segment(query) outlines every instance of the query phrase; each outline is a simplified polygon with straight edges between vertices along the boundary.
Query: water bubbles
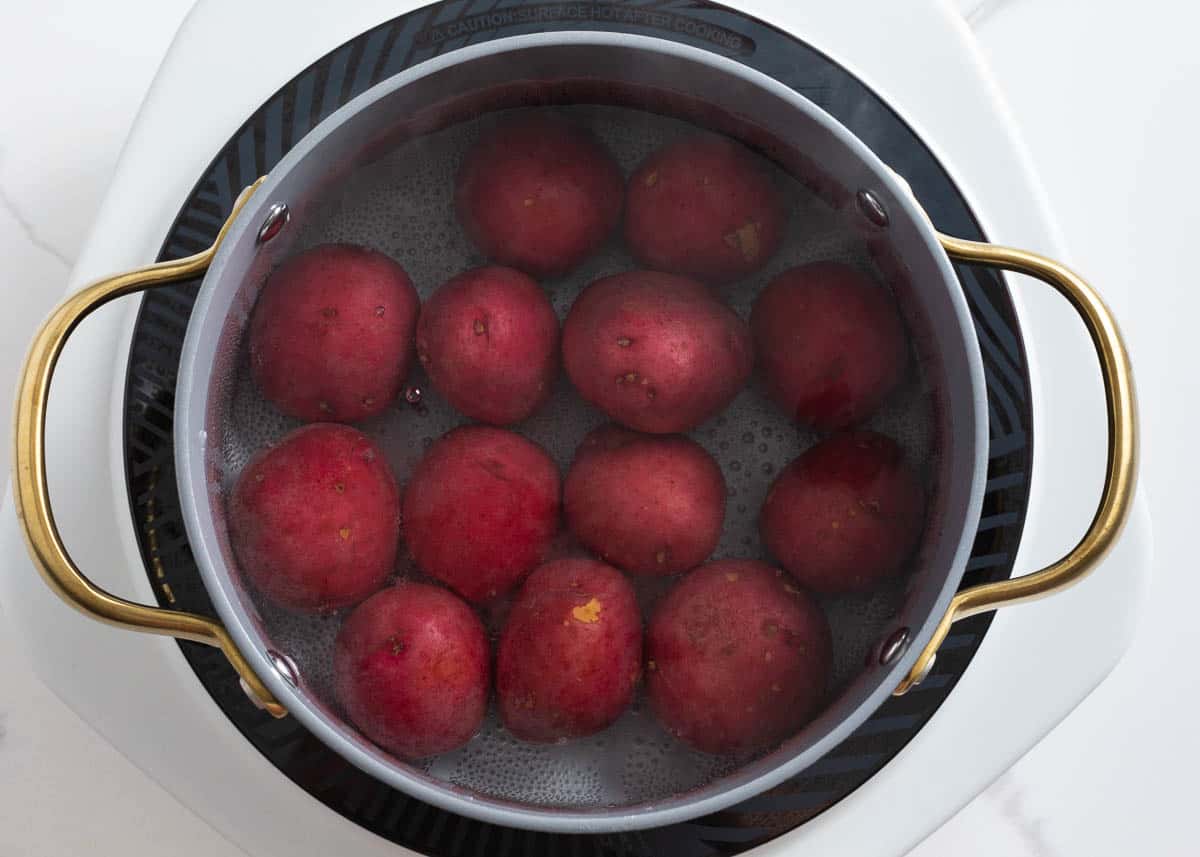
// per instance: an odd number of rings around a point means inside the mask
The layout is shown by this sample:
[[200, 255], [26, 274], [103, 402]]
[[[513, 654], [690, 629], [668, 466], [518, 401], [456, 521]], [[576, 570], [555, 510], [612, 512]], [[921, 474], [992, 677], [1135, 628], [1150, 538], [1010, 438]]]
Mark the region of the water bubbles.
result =
[[[417, 764], [435, 778], [487, 796], [546, 806], [581, 807], [654, 801], [703, 785], [728, 772], [733, 762], [693, 752], [666, 734], [648, 708], [643, 687], [630, 710], [602, 735], [547, 746], [517, 742], [501, 725], [493, 704], [480, 734], [461, 750]], [[454, 175], [464, 150], [478, 135], [478, 122], [468, 122], [405, 145], [351, 174], [335, 200], [316, 202], [295, 233], [298, 249], [329, 241], [347, 241], [376, 247], [399, 257], [423, 300], [451, 276], [486, 261], [461, 233], [454, 211]], [[729, 515], [717, 555], [767, 559], [758, 540], [756, 518], [775, 472], [816, 440], [755, 391], [748, 388], [723, 413], [690, 434], [716, 457], [726, 476]], [[394, 408], [362, 428], [382, 445], [400, 483], [437, 437], [466, 421], [426, 386], [428, 379], [418, 370]], [[219, 432], [211, 431], [218, 472], [227, 486], [252, 455], [299, 425], [266, 404], [251, 381], [244, 357], [228, 382], [231, 405]], [[291, 615], [264, 602], [258, 604], [271, 645], [295, 659], [308, 687], [319, 699], [332, 700], [331, 651], [346, 612], [313, 617]], [[871, 598], [827, 599], [822, 602], [837, 630], [834, 686], [842, 686], [864, 660], [866, 648], [886, 629], [902, 596], [902, 584]], [[687, 133], [687, 125], [672, 119], [639, 115], [631, 122], [619, 108], [583, 107], [564, 110], [595, 128], [627, 172], [662, 143]], [[543, 408], [515, 430], [542, 445], [565, 473], [584, 435], [607, 418], [582, 403], [564, 380]], [[821, 257], [857, 260], [856, 248], [840, 236], [837, 215], [814, 203], [797, 186], [791, 196], [798, 201], [786, 242], [773, 263], [779, 270]], [[598, 277], [628, 269], [634, 264], [619, 241], [612, 241], [573, 274], [547, 285], [559, 319], [563, 319], [583, 286]], [[915, 391], [903, 391], [869, 427], [898, 437], [915, 462], [923, 462], [929, 432], [912, 418]], [[728, 297], [736, 310], [748, 309], [753, 296], [738, 287]], [[654, 580], [636, 584], [644, 604], [651, 603]], [[399, 573], [421, 580], [406, 558]], [[498, 621], [491, 621], [488, 633], [497, 634]]]

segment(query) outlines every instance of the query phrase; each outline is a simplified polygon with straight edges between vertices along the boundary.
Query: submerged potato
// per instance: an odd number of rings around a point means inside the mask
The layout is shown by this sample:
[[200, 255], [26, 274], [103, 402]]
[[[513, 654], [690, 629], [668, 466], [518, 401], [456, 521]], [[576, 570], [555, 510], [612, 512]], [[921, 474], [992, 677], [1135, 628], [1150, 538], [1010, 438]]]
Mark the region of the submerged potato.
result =
[[613, 158], [589, 132], [553, 114], [539, 113], [510, 118], [484, 134], [466, 155], [457, 176], [456, 205], [459, 220], [470, 239], [493, 261], [520, 269], [539, 278], [566, 274], [599, 247], [615, 227], [620, 217], [623, 193], [622, 175]]
[[404, 581], [369, 598], [350, 614], [337, 636], [334, 654], [335, 695], [354, 723], [368, 738], [401, 758], [414, 759], [447, 752], [465, 744], [479, 729], [486, 711], [490, 654], [485, 630], [475, 613], [455, 595], [438, 587]]
[[591, 735], [612, 724], [631, 702], [640, 672], [642, 642], [640, 614], [632, 586], [616, 569], [595, 560], [563, 559], [541, 566], [524, 582], [501, 635], [497, 659], [497, 690], [501, 715], [506, 728], [521, 740], [545, 742]]
[[404, 534], [413, 559], [425, 573], [445, 583], [469, 600], [479, 602], [503, 594], [545, 559], [559, 526], [560, 482], [557, 467], [541, 447], [512, 432], [484, 426], [466, 426], [450, 431], [433, 444], [419, 463], [405, 489], [403, 503]]
[[355, 422], [383, 412], [395, 399], [410, 368], [420, 300], [405, 270], [387, 255], [360, 246], [325, 243], [292, 257], [271, 274], [257, 301], [249, 329], [249, 349], [252, 376], [266, 399], [287, 415], [306, 421]]
[[563, 358], [566, 371], [583, 398], [600, 408], [613, 420], [634, 429], [655, 434], [685, 432], [708, 419], [728, 404], [745, 384], [751, 372], [753, 360], [748, 326], [727, 306], [715, 298], [705, 286], [682, 276], [650, 271], [633, 271], [599, 279], [589, 285], [576, 299], [563, 326]]
[[867, 590], [902, 571], [922, 533], [925, 504], [924, 492], [916, 473], [905, 463], [903, 450], [890, 438], [873, 432], [858, 431], [834, 435], [806, 451], [785, 468], [773, 483], [760, 514], [760, 528], [767, 550], [804, 585], [819, 592], [835, 593]]
[[618, 567], [635, 574], [668, 575], [686, 571], [706, 560], [718, 544], [724, 519], [726, 486], [718, 465], [704, 449], [686, 437], [642, 435], [614, 425], [604, 425], [586, 435], [564, 482], [564, 512], [569, 529], [584, 545]]
[[548, 298], [536, 281], [514, 269], [488, 265], [459, 274], [438, 288], [422, 307], [416, 338], [417, 355], [435, 390], [444, 396], [458, 411], [471, 418], [495, 425], [512, 424], [528, 417], [549, 397], [559, 366], [559, 323]]
[[789, 269], [773, 279], [757, 298], [750, 318], [758, 364], [772, 398], [793, 419], [825, 431], [848, 427], [871, 415], [904, 378], [908, 361], [908, 347], [903, 322], [888, 291], [857, 270], [841, 263], [821, 262]]
[[627, 189], [624, 229], [626, 242], [635, 258], [645, 267], [691, 276], [710, 283], [728, 283], [761, 269], [777, 251], [782, 239], [788, 213], [767, 172], [744, 147], [725, 137], [700, 133], [663, 148], [646, 159], [631, 176]]
[[297, 429], [250, 461], [242, 470], [230, 497], [227, 513], [231, 541], [241, 572], [258, 591], [282, 606], [299, 611], [332, 610], [353, 604], [380, 588], [393, 569], [399, 541], [399, 491], [383, 455], [369, 438], [352, 428], [334, 424], [314, 424]]
[[718, 754], [745, 754], [768, 748], [801, 728], [824, 704], [832, 663], [831, 633], [820, 607], [782, 572], [763, 563], [746, 560], [722, 560], [705, 565], [685, 576], [657, 607], [646, 632], [647, 688], [655, 712], [670, 733], [703, 752]]

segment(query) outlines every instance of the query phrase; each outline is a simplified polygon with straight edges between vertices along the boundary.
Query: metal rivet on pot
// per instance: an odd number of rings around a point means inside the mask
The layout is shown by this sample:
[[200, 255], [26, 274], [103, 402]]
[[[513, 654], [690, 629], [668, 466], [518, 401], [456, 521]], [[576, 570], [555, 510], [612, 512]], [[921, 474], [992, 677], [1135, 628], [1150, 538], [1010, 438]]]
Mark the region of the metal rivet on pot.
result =
[[406, 402], [411, 405], [416, 406], [421, 404], [423, 395], [421, 388], [414, 386], [409, 386], [404, 391], [404, 397]]
[[889, 223], [889, 215], [881, 202], [874, 192], [861, 188], [857, 193], [856, 198], [857, 204], [861, 212], [870, 222], [879, 227], [886, 227]]
[[888, 666], [901, 656], [908, 648], [911, 641], [910, 628], [904, 627], [894, 632], [882, 642], [878, 650], [878, 663], [882, 666]]
[[274, 668], [279, 675], [292, 686], [295, 687], [299, 684], [299, 671], [294, 661], [289, 657], [273, 650], [267, 650], [267, 654]]
[[274, 202], [269, 207], [266, 215], [258, 231], [256, 240], [257, 244], [264, 244], [277, 236], [290, 219], [290, 210], [287, 204], [282, 202]]

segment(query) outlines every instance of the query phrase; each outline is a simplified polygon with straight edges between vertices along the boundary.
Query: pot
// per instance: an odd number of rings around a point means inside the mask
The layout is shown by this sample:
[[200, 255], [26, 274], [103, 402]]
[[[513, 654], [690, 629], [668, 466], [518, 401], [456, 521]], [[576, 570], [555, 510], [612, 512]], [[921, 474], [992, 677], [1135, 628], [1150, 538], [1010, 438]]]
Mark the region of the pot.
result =
[[[16, 410], [15, 504], [34, 562], [54, 591], [85, 614], [119, 627], [205, 643], [222, 649], [252, 699], [277, 718], [290, 714], [343, 757], [383, 782], [447, 810], [494, 823], [545, 831], [590, 833], [648, 828], [709, 814], [772, 787], [807, 767], [853, 732], [889, 695], [906, 693], [928, 673], [940, 644], [957, 619], [1056, 592], [1078, 581], [1098, 563], [1117, 538], [1131, 508], [1137, 460], [1135, 401], [1128, 358], [1115, 321], [1094, 290], [1066, 267], [1033, 253], [939, 235], [905, 184], [859, 140], [797, 92], [733, 60], [666, 40], [611, 33], [583, 32], [517, 36], [449, 52], [380, 83], [331, 115], [289, 152], [271, 173], [241, 194], [212, 248], [184, 259], [156, 264], [95, 283], [63, 301], [37, 333], [23, 371]], [[278, 642], [280, 631], [240, 580], [225, 528], [221, 452], [246, 320], [265, 275], [293, 248], [287, 218], [303, 223], [346, 178], [394, 148], [485, 112], [531, 102], [554, 104], [598, 104], [667, 113], [740, 137], [798, 176], [871, 251], [880, 269], [887, 272], [911, 332], [933, 403], [930, 518], [906, 592], [897, 594], [894, 625], [906, 630], [847, 681], [820, 715], [777, 749], [699, 782], [610, 805], [552, 805], [454, 785], [436, 772], [398, 760], [360, 735]], [[190, 543], [220, 620], [136, 604], [97, 588], [67, 554], [55, 526], [45, 478], [44, 423], [48, 392], [57, 358], [69, 334], [92, 311], [113, 299], [204, 273], [203, 285], [189, 324], [176, 392], [175, 439], [176, 467]], [[1095, 345], [1107, 399], [1109, 439], [1105, 483], [1098, 510], [1086, 534], [1067, 556], [1035, 574], [958, 591], [981, 509], [987, 456], [987, 406], [979, 345], [951, 259], [1026, 273], [1051, 285], [1073, 304]]]

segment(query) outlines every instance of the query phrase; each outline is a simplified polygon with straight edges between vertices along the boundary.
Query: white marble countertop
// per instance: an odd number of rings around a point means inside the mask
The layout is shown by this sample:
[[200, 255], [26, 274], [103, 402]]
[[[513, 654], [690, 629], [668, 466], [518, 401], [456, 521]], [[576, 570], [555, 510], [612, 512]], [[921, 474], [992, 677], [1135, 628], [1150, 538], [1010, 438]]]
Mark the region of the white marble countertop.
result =
[[[913, 852], [914, 857], [1075, 857], [1121, 857], [1137, 851], [1163, 857], [1194, 853], [1192, 768], [1200, 763], [1200, 738], [1192, 714], [1200, 700], [1200, 672], [1193, 665], [1200, 629], [1193, 612], [1200, 590], [1186, 536], [1193, 524], [1194, 482], [1200, 474], [1188, 431], [1200, 415], [1200, 339], [1189, 329], [1200, 305], [1190, 253], [1200, 226], [1200, 182], [1193, 164], [1200, 123], [1200, 62], [1190, 42], [1200, 23], [1196, 8], [1167, 0], [1133, 4], [1094, 0], [1085, 7], [1070, 0], [958, 0], [1019, 122], [1062, 228], [1071, 263], [1101, 285], [1112, 279], [1140, 283], [1146, 295], [1123, 320], [1138, 370], [1144, 418], [1144, 478], [1154, 518], [1156, 574], [1139, 634], [1125, 659], [1089, 699], [1010, 771]], [[63, 0], [44, 4], [0, 3], [0, 118], [0, 297], [0, 391], [10, 390], [29, 332], [62, 292], [70, 266], [85, 236], [139, 102], [191, 0], [112, 0], [105, 4]], [[240, 853], [92, 733], [34, 677], [7, 635], [2, 613], [20, 606], [0, 604], [0, 857], [50, 857], [81, 853], [223, 857]]]

